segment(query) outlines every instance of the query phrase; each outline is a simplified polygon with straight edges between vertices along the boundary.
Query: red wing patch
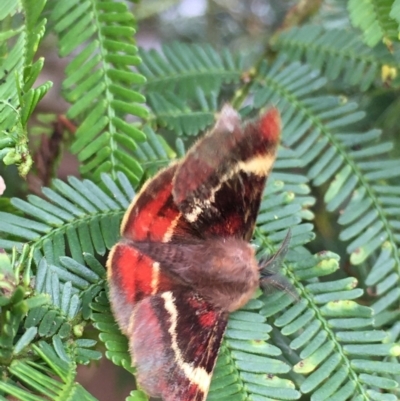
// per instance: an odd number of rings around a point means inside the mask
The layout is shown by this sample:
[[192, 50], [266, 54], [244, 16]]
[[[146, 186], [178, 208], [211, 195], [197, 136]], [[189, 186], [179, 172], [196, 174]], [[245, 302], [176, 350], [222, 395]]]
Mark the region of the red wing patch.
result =
[[180, 212], [174, 202], [171, 195], [172, 187], [172, 179], [176, 171], [177, 165], [173, 165], [159, 173], [143, 187], [139, 194], [132, 203], [125, 214], [121, 227], [121, 235], [126, 238], [135, 241], [151, 241], [168, 242], [167, 238], [172, 231], [173, 225], [180, 216]]
[[134, 305], [146, 297], [162, 292], [170, 290], [178, 285], [160, 268], [160, 264], [127, 243], [121, 242], [115, 246], [110, 254], [108, 262], [108, 278], [110, 289], [110, 297], [113, 310], [123, 332], [126, 332], [129, 321]]
[[121, 236], [129, 240], [136, 241], [169, 242], [174, 238], [191, 237], [199, 237], [199, 235], [191, 225], [187, 221], [175, 203], [172, 193], [173, 185], [172, 181], [179, 164], [175, 164], [157, 173], [158, 174], [145, 184], [126, 212], [121, 225]]
[[171, 291], [147, 298], [138, 304], [132, 317], [129, 335], [133, 362], [137, 367], [137, 382], [151, 396], [160, 397], [165, 401], [202, 401], [206, 399], [213, 371], [227, 321], [227, 314], [213, 309], [213, 307], [192, 291]]

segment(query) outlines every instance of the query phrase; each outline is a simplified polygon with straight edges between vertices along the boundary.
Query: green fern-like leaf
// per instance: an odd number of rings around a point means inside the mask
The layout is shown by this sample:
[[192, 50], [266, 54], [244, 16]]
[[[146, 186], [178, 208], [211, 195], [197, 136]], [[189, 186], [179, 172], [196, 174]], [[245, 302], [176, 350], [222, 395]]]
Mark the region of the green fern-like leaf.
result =
[[[330, 184], [324, 196], [328, 211], [335, 211], [340, 207], [344, 209], [338, 221], [344, 228], [340, 235], [341, 240], [350, 241], [347, 248], [352, 263], [358, 265], [366, 261], [373, 261], [376, 253], [390, 249], [390, 270], [380, 270], [381, 275], [378, 280], [376, 273], [377, 269], [373, 269], [375, 277], [373, 282], [377, 284], [385, 280], [394, 272], [398, 276], [399, 256], [396, 250], [399, 239], [397, 219], [399, 210], [395, 207], [399, 192], [394, 180], [398, 175], [400, 165], [398, 160], [386, 160], [385, 155], [392, 147], [391, 143], [375, 144], [380, 135], [379, 130], [373, 130], [363, 133], [352, 132], [347, 126], [360, 120], [365, 114], [357, 110], [356, 104], [337, 97], [310, 95], [324, 85], [325, 81], [317, 76], [306, 66], [296, 63], [285, 66], [285, 61], [281, 59], [269, 68], [265, 65], [259, 72], [263, 82], [255, 89], [254, 104], [257, 109], [268, 103], [278, 103], [284, 124], [283, 140], [286, 145], [292, 147], [296, 155], [308, 170], [308, 176], [315, 185]], [[396, 287], [389, 291], [388, 286], [383, 286], [380, 300], [373, 307], [377, 316], [399, 300], [400, 293]], [[355, 144], [361, 149], [352, 149]], [[382, 321], [377, 317], [376, 322]]]
[[392, 5], [392, 6], [389, 16], [393, 19], [399, 24], [398, 29], [399, 32], [400, 30], [400, 2], [399, 0], [395, 0]]
[[37, 266], [44, 255], [48, 263], [55, 265], [59, 264], [59, 258], [66, 255], [66, 246], [76, 262], [84, 264], [83, 253], [104, 255], [107, 249], [114, 245], [119, 235], [119, 223], [122, 216], [121, 208], [127, 208], [135, 192], [124, 174], [118, 174], [120, 187], [106, 175], [101, 176], [105, 187], [104, 191], [90, 180], [80, 181], [73, 177], [70, 178], [70, 186], [58, 179], [54, 181], [54, 189], [44, 188], [43, 193], [48, 197], [49, 201], [33, 195], [28, 196], [28, 202], [18, 199], [11, 200], [14, 206], [34, 218], [17, 217], [7, 213], [1, 212], [2, 223], [0, 231], [8, 235], [7, 239], [0, 240], [0, 248], [11, 249], [15, 246], [20, 250], [25, 242], [30, 242], [34, 259]]
[[382, 40], [388, 44], [393, 40], [397, 40], [398, 32], [396, 23], [390, 14], [393, 0], [350, 0], [348, 3], [348, 9], [352, 23], [356, 27], [360, 28], [363, 32], [365, 42], [368, 46], [373, 47]]
[[6, 26], [16, 26], [2, 33], [0, 40], [0, 45], [4, 53], [0, 59], [0, 66], [4, 74], [1, 78], [0, 93], [0, 159], [6, 165], [17, 164], [21, 175], [26, 176], [32, 166], [32, 159], [29, 152], [28, 144], [27, 123], [36, 106], [50, 88], [52, 83], [48, 82], [34, 89], [32, 86], [36, 80], [43, 66], [43, 59], [33, 60], [39, 43], [44, 33], [45, 20], [41, 16], [41, 12], [45, 4], [45, 0], [37, 1], [25, 0], [20, 3], [9, 1], [5, 1], [0, 12], [0, 22]]
[[151, 123], [153, 119], [157, 124], [170, 130], [176, 135], [196, 135], [210, 125], [214, 119], [213, 115], [218, 109], [218, 99], [223, 85], [230, 84], [238, 81], [243, 71], [243, 60], [236, 60], [227, 49], [222, 53], [218, 53], [209, 46], [201, 45], [188, 45], [180, 43], [175, 43], [164, 46], [161, 53], [154, 50], [140, 52], [143, 62], [138, 68], [147, 79], [146, 90], [149, 104], [155, 116], [150, 118]]
[[395, 68], [396, 64], [394, 60], [383, 46], [373, 50], [364, 44], [354, 32], [350, 32], [338, 29], [330, 30], [324, 30], [318, 26], [307, 25], [300, 27], [296, 27], [281, 34], [276, 41], [277, 48], [283, 50], [292, 61], [300, 61], [304, 58], [314, 69], [321, 69], [328, 79], [333, 80], [341, 76], [344, 82], [350, 85], [358, 85], [362, 91], [367, 90], [378, 76], [384, 66], [389, 66]]
[[95, 299], [95, 300], [91, 305], [93, 312], [91, 316], [94, 326], [100, 331], [99, 338], [104, 344], [106, 348], [105, 356], [115, 364], [123, 367], [132, 373], [134, 370], [131, 365], [131, 359], [128, 350], [128, 339], [121, 333], [112, 316], [109, 301], [105, 292], [101, 292]]
[[[176, 135], [196, 135], [207, 127], [211, 125], [214, 120], [213, 110], [216, 110], [216, 96], [209, 102], [206, 101], [202, 90], [198, 88], [198, 97], [203, 100], [200, 111], [196, 108], [192, 111], [186, 101], [177, 97], [172, 93], [162, 93], [164, 94], [152, 93], [149, 94], [149, 104], [156, 116], [156, 120], [161, 126], [165, 126]], [[211, 107], [208, 103], [212, 103]]]
[[[371, 372], [377, 372], [376, 382], [385, 382], [386, 375], [393, 373], [392, 369], [398, 369], [392, 363], [375, 360], [389, 354], [397, 355], [399, 350], [396, 344], [381, 344], [387, 337], [387, 333], [373, 330], [373, 310], [359, 305], [352, 300], [362, 295], [362, 290], [355, 288], [355, 279], [345, 279], [333, 282], [315, 283], [307, 285], [302, 295], [302, 301], [287, 308], [287, 303], [281, 302], [282, 314], [275, 319], [275, 325], [280, 328], [280, 334], [291, 339], [289, 346], [297, 355], [298, 361], [292, 370], [296, 373], [306, 376], [300, 386], [301, 393], [312, 393], [311, 400], [325, 400], [330, 399], [347, 400], [350, 396], [362, 400], [369, 400], [374, 388]], [[311, 266], [316, 262], [311, 262], [298, 264], [294, 274], [307, 278], [325, 273]], [[275, 315], [279, 308], [276, 302], [269, 301], [261, 312], [269, 316], [272, 310]], [[395, 381], [390, 380], [389, 388], [397, 387]]]
[[[119, 226], [123, 211], [129, 204], [135, 193], [126, 176], [119, 172], [117, 184], [108, 176], [102, 175], [104, 191], [90, 180], [80, 181], [74, 178], [70, 178], [70, 186], [58, 180], [54, 181], [54, 189], [44, 188], [43, 192], [47, 195], [50, 201], [34, 196], [28, 198], [29, 202], [13, 199], [14, 206], [34, 218], [18, 217], [1, 211], [2, 224], [0, 230], [8, 239], [0, 239], [0, 248], [9, 249], [25, 249], [26, 243], [30, 244], [29, 254], [25, 250], [24, 263], [30, 266], [24, 279], [25, 286], [31, 287], [29, 275], [32, 271], [35, 276], [33, 288], [21, 292], [28, 295], [26, 317], [24, 325], [27, 334], [15, 346], [19, 353], [36, 337], [49, 339], [57, 335], [65, 342], [73, 333], [83, 331], [82, 321], [91, 318], [92, 312], [89, 305], [103, 287], [105, 270], [92, 254], [103, 255], [116, 241], [119, 235]], [[93, 359], [98, 359], [100, 355], [97, 351], [86, 349], [93, 344], [75, 342], [75, 362], [86, 363]], [[16, 281], [6, 275], [7, 279], [2, 287], [9, 288], [7, 292], [15, 291], [10, 283]], [[31, 301], [32, 294], [41, 295], [45, 302]], [[9, 338], [10, 350], [14, 348], [15, 330], [14, 335]], [[67, 257], [67, 251], [73, 258]]]
[[[97, 401], [81, 385], [75, 382], [76, 372], [76, 365], [72, 359], [66, 354], [65, 348], [61, 345], [56, 345], [52, 346], [42, 341], [33, 347], [35, 354], [41, 359], [36, 362], [16, 359], [9, 367], [9, 372], [14, 378], [0, 381], [0, 390], [5, 393], [10, 395], [21, 401], [41, 400], [48, 397], [62, 400], [66, 399], [76, 401], [80, 400], [91, 401]], [[51, 376], [59, 377], [62, 380], [57, 380]], [[17, 383], [23, 383], [24, 387], [19, 386]]]
[[102, 172], [110, 172], [114, 177], [117, 171], [123, 171], [133, 183], [138, 183], [143, 172], [139, 163], [127, 155], [136, 149], [137, 143], [146, 139], [144, 134], [137, 126], [126, 123], [125, 116], [147, 117], [147, 109], [140, 104], [146, 99], [133, 88], [145, 82], [145, 78], [139, 73], [132, 71], [132, 67], [137, 67], [141, 61], [132, 37], [135, 32], [133, 17], [124, 3], [111, 3], [101, 0], [92, 2], [88, 0], [76, 0], [66, 3], [56, 1], [50, 17], [59, 36], [59, 48], [62, 56], [67, 56], [80, 46], [84, 46], [66, 68], [66, 78], [63, 83], [66, 99], [74, 105], [67, 112], [68, 117], [79, 120], [80, 124], [76, 133], [76, 138], [70, 150], [76, 154], [82, 164], [81, 171], [85, 175], [90, 174], [98, 181]]
[[[282, 344], [277, 358], [285, 361], [290, 360], [294, 364], [293, 371], [298, 374], [306, 376], [300, 383], [299, 389], [304, 394], [312, 393], [311, 400], [317, 401], [330, 399], [345, 400], [352, 396], [362, 400], [369, 400], [374, 390], [374, 382], [370, 372], [374, 369], [380, 369], [375, 381], [385, 388], [393, 388], [398, 385], [393, 379], [386, 381], [386, 376], [393, 367], [391, 363], [378, 362], [374, 359], [389, 354], [398, 355], [400, 349], [393, 343], [377, 345], [388, 338], [386, 333], [373, 330], [373, 309], [361, 306], [352, 301], [362, 295], [363, 290], [356, 288], [357, 282], [354, 278], [320, 282], [316, 279], [334, 272], [339, 268], [338, 259], [334, 254], [329, 253], [313, 256], [300, 247], [289, 253], [286, 261], [289, 268], [286, 272], [301, 295], [301, 301], [297, 303], [289, 296], [281, 293], [259, 298], [262, 302], [259, 313], [267, 318], [271, 318], [276, 328], [270, 332], [275, 344]], [[268, 195], [272, 195], [269, 201], [275, 203], [271, 209], [270, 217], [271, 223], [266, 226], [273, 239], [276, 229], [279, 234], [282, 224], [293, 225], [293, 221], [289, 216], [281, 217], [274, 223], [272, 210], [281, 211], [283, 204], [279, 204], [276, 194], [267, 187], [266, 198], [262, 204], [268, 203]], [[283, 393], [281, 388], [261, 390], [258, 386], [253, 391], [257, 394], [277, 399], [298, 399], [298, 393], [287, 382]], [[263, 235], [256, 231], [256, 240], [264, 248], [268, 246]], [[294, 227], [293, 231], [308, 233], [302, 224]], [[265, 217], [262, 206], [258, 221], [264, 221]], [[273, 369], [279, 369], [276, 364], [269, 373], [276, 374]], [[310, 282], [303, 287], [302, 281]], [[243, 345], [240, 350], [246, 349]]]
[[235, 59], [229, 51], [225, 49], [220, 54], [209, 45], [188, 45], [176, 42], [169, 45], [164, 45], [161, 53], [154, 50], [140, 52], [143, 62], [138, 68], [141, 73], [147, 78], [146, 92], [157, 92], [158, 94], [166, 92], [178, 94], [178, 97], [185, 99], [190, 99], [197, 96], [198, 87], [200, 82], [202, 91], [207, 95], [213, 92], [219, 92], [220, 88], [223, 83], [227, 83], [238, 82], [240, 76], [243, 71], [243, 59]]
[[[0, 289], [1, 293], [0, 344], [1, 342], [0, 358], [2, 373], [2, 380], [0, 384], [0, 394], [8, 394], [22, 400], [42, 399], [47, 396], [56, 399], [63, 399], [63, 393], [68, 389], [69, 398], [71, 390], [74, 395], [71, 399], [94, 399], [78, 384], [74, 382], [77, 364], [85, 364], [101, 358], [101, 353], [93, 348], [98, 341], [81, 338], [83, 329], [82, 319], [88, 319], [91, 314], [89, 304], [102, 288], [102, 282], [105, 272], [104, 268], [90, 255], [84, 255], [89, 268], [66, 257], [60, 258], [60, 266], [50, 266], [43, 257], [36, 269], [33, 282], [31, 278], [32, 272], [30, 268], [31, 252], [28, 246], [24, 246], [23, 252], [18, 259], [14, 248], [12, 261], [0, 260]], [[26, 269], [20, 277], [20, 268], [24, 265]], [[50, 376], [58, 377], [58, 380]]]

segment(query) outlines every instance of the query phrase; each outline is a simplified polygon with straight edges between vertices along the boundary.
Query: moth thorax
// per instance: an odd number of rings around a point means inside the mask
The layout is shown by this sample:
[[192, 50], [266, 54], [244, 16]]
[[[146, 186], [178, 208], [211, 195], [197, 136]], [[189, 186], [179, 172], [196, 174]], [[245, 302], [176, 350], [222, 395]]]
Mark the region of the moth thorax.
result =
[[253, 295], [259, 284], [259, 270], [257, 261], [255, 255], [254, 249], [246, 241], [230, 238], [223, 238], [210, 242], [208, 254], [210, 258], [207, 264], [210, 281], [210, 288], [205, 289], [213, 304], [229, 312], [236, 310], [243, 306]]

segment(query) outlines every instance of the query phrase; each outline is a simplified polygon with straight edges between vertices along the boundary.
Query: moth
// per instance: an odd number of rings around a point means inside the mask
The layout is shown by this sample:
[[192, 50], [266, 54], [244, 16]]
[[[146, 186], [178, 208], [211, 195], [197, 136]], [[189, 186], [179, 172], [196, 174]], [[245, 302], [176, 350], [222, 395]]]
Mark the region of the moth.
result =
[[252, 236], [266, 180], [274, 162], [280, 135], [280, 115], [273, 107], [255, 120], [242, 124], [239, 114], [229, 105], [225, 105], [212, 129], [189, 150], [185, 158], [164, 169], [146, 183], [125, 214], [121, 227], [121, 241], [112, 249], [107, 263], [111, 305], [115, 317], [123, 333], [128, 337], [130, 350], [138, 384], [149, 395], [167, 401], [204, 401], [206, 397], [229, 314], [246, 304], [260, 285], [279, 284], [267, 267], [276, 257], [259, 264], [255, 257], [255, 250], [249, 243]]

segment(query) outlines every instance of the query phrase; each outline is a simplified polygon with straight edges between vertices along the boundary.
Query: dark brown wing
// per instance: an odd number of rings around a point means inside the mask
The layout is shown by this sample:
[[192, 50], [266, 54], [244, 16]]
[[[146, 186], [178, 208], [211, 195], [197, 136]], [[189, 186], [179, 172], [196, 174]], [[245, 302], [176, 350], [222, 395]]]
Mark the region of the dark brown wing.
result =
[[227, 322], [227, 316], [213, 307], [192, 291], [169, 291], [145, 299], [137, 304], [131, 320], [130, 330], [128, 334], [133, 362], [137, 370], [137, 380], [140, 387], [151, 396], [160, 397], [165, 401], [204, 401], [207, 395], [212, 375]]
[[214, 128], [194, 146], [190, 150], [185, 158], [178, 166], [174, 175], [172, 192], [176, 205], [195, 230], [204, 235], [233, 236], [248, 240], [252, 237], [253, 230], [267, 176], [271, 169], [275, 158], [280, 132], [280, 120], [278, 111], [274, 108], [268, 111], [257, 120], [242, 127], [237, 112], [229, 106], [225, 106]]
[[129, 240], [138, 241], [168, 242], [184, 238], [189, 241], [193, 238], [203, 238], [215, 236], [232, 236], [247, 240], [251, 238], [265, 183], [275, 158], [280, 132], [280, 120], [278, 111], [274, 108], [268, 111], [257, 120], [242, 127], [237, 112], [228, 105], [223, 108], [214, 128], [194, 145], [183, 160], [160, 172], [144, 186], [127, 211], [121, 227], [121, 235]]

